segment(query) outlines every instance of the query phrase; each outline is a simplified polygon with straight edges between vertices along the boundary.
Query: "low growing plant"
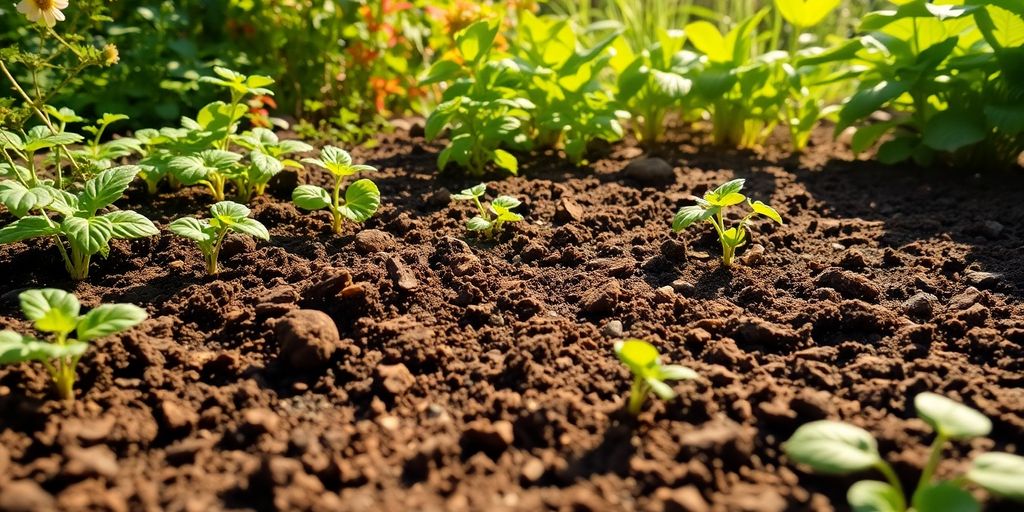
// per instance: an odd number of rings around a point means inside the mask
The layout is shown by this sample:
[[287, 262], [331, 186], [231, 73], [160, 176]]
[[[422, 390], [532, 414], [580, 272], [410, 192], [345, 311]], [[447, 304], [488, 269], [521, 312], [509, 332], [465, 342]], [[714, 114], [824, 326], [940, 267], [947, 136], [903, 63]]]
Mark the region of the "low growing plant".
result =
[[462, 201], [473, 201], [477, 208], [479, 213], [467, 222], [467, 230], [480, 233], [485, 239], [494, 239], [503, 231], [505, 224], [522, 221], [523, 217], [519, 214], [511, 211], [521, 205], [521, 201], [513, 197], [504, 195], [496, 197], [486, 208], [480, 200], [486, 193], [486, 184], [480, 184], [452, 196], [452, 199]]
[[[713, 190], [706, 193], [703, 198], [692, 197], [698, 204], [681, 208], [674, 217], [672, 227], [675, 232], [680, 232], [696, 222], [706, 221], [713, 225], [718, 235], [722, 248], [722, 261], [725, 266], [732, 266], [736, 249], [747, 243], [747, 224], [759, 214], [783, 225], [782, 218], [776, 210], [760, 201], [751, 201], [740, 192], [745, 184], [745, 179], [735, 179], [724, 184]], [[752, 211], [734, 226], [727, 229], [725, 219], [725, 208], [743, 203], [745, 200]]]
[[627, 411], [634, 416], [639, 414], [648, 395], [653, 392], [657, 397], [663, 400], [671, 400], [677, 395], [668, 382], [682, 380], [693, 380], [699, 377], [697, 373], [691, 369], [678, 365], [663, 365], [660, 360], [660, 355], [657, 349], [648, 342], [637, 339], [628, 339], [616, 343], [614, 349], [617, 356], [621, 362], [629, 368], [634, 377], [627, 407]]
[[360, 179], [352, 183], [345, 191], [344, 203], [340, 197], [343, 180], [347, 177], [366, 171], [378, 170], [370, 165], [354, 164], [351, 156], [347, 151], [331, 146], [326, 146], [321, 150], [320, 159], [307, 158], [302, 161], [325, 169], [333, 175], [335, 180], [332, 192], [315, 185], [301, 185], [293, 191], [292, 198], [295, 205], [302, 209], [313, 211], [328, 209], [332, 215], [332, 228], [337, 235], [342, 233], [342, 220], [346, 218], [354, 222], [361, 223], [372, 217], [380, 205], [380, 192], [375, 183], [368, 179]]
[[106, 257], [109, 252], [109, 244], [112, 239], [129, 239], [153, 236], [159, 232], [149, 219], [134, 211], [120, 210], [99, 214], [100, 210], [108, 207], [122, 196], [139, 171], [138, 166], [123, 166], [104, 170], [86, 182], [82, 191], [77, 194], [55, 188], [48, 181], [26, 184], [12, 180], [0, 182], [0, 201], [18, 219], [0, 230], [0, 244], [11, 243], [38, 237], [48, 237], [53, 239], [65, 263], [66, 268], [74, 281], [87, 278], [92, 256], [96, 254]]
[[261, 223], [249, 217], [250, 211], [248, 207], [231, 201], [221, 201], [211, 207], [211, 219], [199, 219], [191, 217], [177, 219], [169, 224], [168, 229], [173, 233], [196, 242], [206, 261], [206, 270], [209, 275], [214, 275], [218, 273], [218, 258], [222, 243], [227, 234], [232, 232], [251, 236], [263, 240], [269, 240], [270, 235], [266, 227]]
[[820, 473], [842, 475], [873, 469], [878, 470], [887, 481], [865, 480], [855, 483], [848, 491], [847, 498], [854, 511], [902, 512], [910, 510], [921, 512], [978, 511], [982, 508], [966, 487], [970, 483], [981, 486], [992, 494], [1024, 503], [1024, 457], [1005, 453], [985, 453], [975, 458], [966, 473], [949, 480], [938, 481], [934, 477], [947, 441], [969, 439], [988, 435], [992, 427], [991, 421], [976, 410], [939, 395], [925, 392], [916, 396], [913, 402], [918, 415], [935, 430], [936, 436], [917, 486], [908, 503], [900, 481], [892, 467], [879, 454], [876, 441], [867, 430], [842, 422], [826, 420], [812, 422], [800, 427], [783, 446], [788, 457], [795, 462], [806, 465]]
[[92, 341], [113, 334], [124, 331], [142, 322], [148, 316], [143, 309], [130, 304], [103, 304], [80, 316], [80, 303], [74, 295], [59, 289], [41, 289], [22, 292], [19, 296], [21, 308], [26, 318], [32, 321], [35, 329], [53, 335], [53, 341], [45, 341], [9, 330], [0, 330], [0, 364], [15, 364], [33, 361], [40, 361], [49, 373], [60, 398], [69, 401], [74, 400], [74, 388], [77, 363]]

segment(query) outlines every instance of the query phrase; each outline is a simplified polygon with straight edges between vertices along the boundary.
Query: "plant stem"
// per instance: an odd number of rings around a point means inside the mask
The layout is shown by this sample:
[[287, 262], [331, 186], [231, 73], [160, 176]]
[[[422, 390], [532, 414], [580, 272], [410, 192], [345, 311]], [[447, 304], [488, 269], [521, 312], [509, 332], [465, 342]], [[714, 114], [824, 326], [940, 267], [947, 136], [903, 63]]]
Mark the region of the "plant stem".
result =
[[902, 512], [906, 507], [906, 502], [902, 484], [895, 472], [890, 465], [883, 460], [879, 460], [875, 465], [876, 469], [883, 474], [888, 482], [897, 492], [899, 499], [899, 510]]
[[627, 410], [632, 416], [636, 416], [640, 413], [648, 391], [646, 383], [637, 376], [632, 383]]
[[924, 489], [930, 484], [938, 465], [941, 460], [942, 451], [947, 439], [942, 433], [938, 433], [931, 446], [929, 457], [923, 470], [917, 487], [914, 494], [914, 498]]

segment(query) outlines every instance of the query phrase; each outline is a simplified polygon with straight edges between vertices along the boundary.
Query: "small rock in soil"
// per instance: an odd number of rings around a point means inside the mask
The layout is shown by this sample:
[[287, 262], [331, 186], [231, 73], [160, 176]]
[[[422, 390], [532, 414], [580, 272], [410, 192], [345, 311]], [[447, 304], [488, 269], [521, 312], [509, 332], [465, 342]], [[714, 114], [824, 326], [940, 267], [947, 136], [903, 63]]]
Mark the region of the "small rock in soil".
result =
[[534, 482], [540, 479], [543, 475], [545, 471], [544, 463], [539, 459], [535, 457], [531, 457], [522, 465], [521, 474], [524, 480], [528, 482]]
[[968, 284], [981, 289], [989, 289], [998, 286], [1002, 279], [1002, 274], [993, 272], [973, 271], [965, 273], [964, 281]]
[[675, 262], [680, 262], [685, 261], [687, 254], [687, 246], [683, 241], [670, 238], [663, 242], [660, 248], [661, 254], [666, 258]]
[[1003, 232], [1005, 228], [1003, 224], [993, 220], [989, 220], [982, 223], [978, 227], [976, 231], [987, 238], [994, 239], [998, 238]]
[[390, 249], [394, 243], [393, 237], [389, 234], [383, 231], [374, 229], [366, 229], [357, 233], [355, 237], [355, 244], [358, 251], [365, 254], [380, 252]]
[[0, 510], [7, 512], [34, 512], [55, 510], [54, 498], [35, 482], [30, 480], [17, 480], [0, 486]]
[[670, 286], [663, 286], [655, 290], [654, 301], [660, 304], [666, 304], [670, 303], [674, 300], [675, 296], [674, 289]]
[[397, 287], [408, 292], [414, 291], [420, 286], [414, 273], [397, 257], [390, 257], [386, 262], [386, 266], [390, 277]]
[[269, 409], [261, 408], [253, 408], [243, 411], [242, 415], [243, 425], [253, 431], [261, 433], [272, 433], [278, 430], [281, 421], [278, 415]]
[[815, 281], [817, 286], [824, 287], [833, 288], [845, 297], [850, 298], [868, 300], [874, 300], [878, 298], [881, 292], [877, 286], [866, 277], [862, 275], [836, 268], [831, 268], [824, 271]]
[[429, 206], [440, 207], [447, 206], [451, 201], [451, 192], [446, 188], [442, 187], [439, 189], [434, 191], [427, 197], [426, 202]]
[[622, 322], [618, 320], [611, 320], [604, 325], [601, 332], [606, 336], [610, 338], [621, 338], [624, 333], [624, 327]]
[[313, 370], [320, 369], [327, 365], [335, 351], [342, 345], [335, 322], [326, 314], [317, 310], [300, 309], [291, 311], [275, 323], [274, 328], [279, 347], [279, 358], [294, 370]]
[[568, 197], [562, 197], [557, 205], [554, 220], [559, 223], [580, 222], [583, 220], [584, 209], [575, 201]]
[[239, 254], [248, 254], [255, 250], [257, 246], [256, 240], [249, 236], [233, 235], [229, 235], [222, 243], [220, 255], [223, 258], [230, 258]]
[[587, 291], [583, 296], [581, 300], [581, 307], [584, 312], [593, 314], [610, 313], [618, 302], [621, 291], [621, 287], [617, 281], [609, 281], [602, 286]]
[[192, 409], [189, 405], [170, 399], [166, 399], [161, 402], [160, 410], [162, 415], [164, 427], [172, 431], [176, 431], [189, 429], [196, 424], [199, 419], [198, 413]]
[[116, 457], [112, 451], [103, 444], [89, 448], [70, 447], [67, 451], [68, 460], [63, 469], [62, 473], [66, 476], [76, 478], [101, 477], [112, 479], [118, 474], [119, 466]]
[[935, 305], [939, 299], [933, 294], [924, 292], [919, 292], [913, 296], [904, 303], [904, 310], [908, 315], [926, 319], [932, 317]]
[[400, 363], [393, 365], [379, 365], [377, 368], [377, 375], [384, 388], [393, 395], [397, 396], [403, 394], [415, 384], [415, 378], [404, 364]]
[[670, 164], [663, 159], [655, 157], [650, 158], [642, 158], [631, 161], [622, 171], [622, 175], [627, 178], [634, 180], [644, 185], [662, 185], [674, 183], [676, 178], [673, 168]]
[[665, 487], [659, 488], [654, 493], [654, 499], [660, 503], [660, 507], [653, 509], [659, 512], [708, 512], [710, 508], [698, 489], [694, 485], [690, 485], [677, 489], [672, 489]]
[[303, 296], [312, 299], [318, 299], [335, 297], [344, 289], [352, 284], [353, 280], [351, 274], [345, 269], [340, 271], [330, 271], [322, 273], [314, 282], [305, 289]]
[[956, 310], [962, 310], [968, 308], [982, 300], [982, 294], [976, 287], [968, 287], [962, 292], [952, 298], [948, 304], [949, 308]]
[[675, 292], [686, 297], [693, 297], [696, 293], [696, 286], [688, 281], [681, 279], [676, 279], [671, 285]]
[[464, 458], [483, 451], [494, 460], [514, 442], [514, 430], [511, 422], [503, 420], [492, 422], [485, 420], [477, 420], [470, 423], [462, 434], [461, 443]]
[[764, 258], [765, 250], [764, 246], [760, 244], [754, 244], [741, 255], [739, 259], [742, 264], [750, 266], [756, 265], [762, 262]]

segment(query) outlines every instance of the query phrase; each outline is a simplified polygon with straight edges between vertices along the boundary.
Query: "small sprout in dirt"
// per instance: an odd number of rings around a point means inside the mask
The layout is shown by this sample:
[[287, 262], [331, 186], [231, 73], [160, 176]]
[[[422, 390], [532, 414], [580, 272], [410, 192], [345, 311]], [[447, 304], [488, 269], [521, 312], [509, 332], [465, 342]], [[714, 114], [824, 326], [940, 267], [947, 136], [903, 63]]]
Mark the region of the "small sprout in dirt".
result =
[[342, 182], [346, 177], [365, 171], [377, 171], [373, 166], [353, 164], [352, 156], [346, 151], [332, 146], [326, 146], [321, 150], [320, 159], [307, 158], [302, 161], [321, 167], [330, 172], [334, 178], [334, 184], [332, 192], [316, 185], [301, 185], [293, 191], [292, 200], [297, 207], [311, 211], [327, 208], [332, 214], [332, 229], [337, 234], [341, 234], [343, 217], [358, 223], [366, 221], [376, 212], [380, 205], [380, 192], [375, 183], [368, 179], [361, 179], [354, 182], [346, 189], [344, 201], [340, 198]]
[[218, 258], [222, 243], [229, 231], [251, 236], [263, 240], [269, 240], [269, 232], [263, 224], [249, 217], [250, 211], [246, 206], [230, 201], [222, 201], [211, 206], [211, 219], [200, 219], [189, 217], [177, 219], [170, 224], [168, 229], [173, 233], [197, 242], [199, 247], [205, 258], [207, 273], [212, 276], [218, 273]]
[[936, 512], [956, 510], [980, 511], [980, 505], [965, 487], [969, 482], [979, 485], [994, 495], [1024, 503], [1024, 457], [1005, 453], [985, 453], [975, 458], [965, 474], [943, 481], [934, 479], [935, 472], [941, 461], [943, 449], [947, 441], [969, 439], [988, 435], [992, 427], [992, 422], [978, 411], [936, 394], [926, 392], [916, 396], [914, 402], [917, 414], [937, 432], [925, 466], [909, 504], [895, 471], [880, 455], [874, 437], [864, 429], [842, 422], [826, 420], [812, 422], [801, 426], [782, 447], [790, 459], [825, 474], [842, 475], [873, 469], [879, 471], [887, 481], [865, 480], [855, 483], [846, 494], [849, 504], [855, 510]]
[[19, 296], [21, 308], [26, 318], [32, 321], [36, 330], [54, 335], [52, 341], [44, 341], [9, 330], [0, 330], [0, 364], [15, 364], [33, 361], [40, 361], [49, 373], [60, 397], [65, 400], [74, 400], [74, 388], [77, 363], [93, 340], [126, 330], [142, 322], [147, 316], [143, 309], [130, 304], [103, 304], [80, 316], [80, 303], [74, 295], [59, 289], [41, 289], [22, 292]]
[[678, 365], [663, 365], [660, 360], [660, 356], [656, 348], [646, 341], [635, 339], [630, 339], [623, 341], [617, 342], [614, 349], [620, 361], [628, 367], [634, 376], [627, 411], [634, 416], [639, 414], [648, 394], [652, 392], [662, 400], [672, 400], [676, 395], [675, 390], [666, 382], [681, 380], [693, 380], [698, 378], [698, 374], [689, 368]]
[[[747, 225], [751, 219], [759, 215], [766, 217], [782, 225], [782, 218], [776, 210], [760, 201], [752, 201], [740, 193], [745, 183], [745, 179], [737, 179], [728, 182], [705, 194], [703, 198], [692, 197], [698, 204], [681, 208], [674, 217], [672, 228], [678, 233], [698, 221], [706, 221], [713, 225], [718, 235], [722, 248], [722, 261], [725, 266], [732, 266], [736, 249], [747, 243]], [[737, 224], [730, 228], [726, 227], [724, 211], [728, 207], [747, 202], [752, 210]]]
[[506, 223], [518, 222], [523, 220], [523, 216], [511, 211], [521, 205], [521, 201], [513, 197], [504, 195], [496, 197], [486, 208], [479, 199], [486, 194], [486, 184], [480, 184], [452, 196], [453, 199], [463, 201], [473, 201], [479, 211], [478, 215], [470, 219], [467, 223], [467, 230], [477, 232], [485, 239], [494, 239], [502, 232]]

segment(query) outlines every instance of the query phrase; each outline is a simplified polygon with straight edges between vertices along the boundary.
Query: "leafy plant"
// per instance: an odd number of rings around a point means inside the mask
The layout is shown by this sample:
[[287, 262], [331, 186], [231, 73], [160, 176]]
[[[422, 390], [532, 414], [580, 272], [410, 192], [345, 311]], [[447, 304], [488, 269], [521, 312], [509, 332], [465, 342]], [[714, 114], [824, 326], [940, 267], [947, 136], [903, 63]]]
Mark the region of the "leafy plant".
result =
[[237, 233], [268, 241], [270, 236], [266, 227], [257, 220], [249, 218], [250, 210], [246, 206], [230, 201], [222, 201], [213, 205], [210, 210], [211, 215], [210, 219], [200, 219], [189, 217], [177, 219], [170, 223], [168, 229], [173, 233], [196, 242], [206, 261], [206, 269], [209, 276], [219, 273], [218, 258], [222, 243], [228, 233]]
[[311, 211], [327, 209], [332, 213], [332, 229], [337, 234], [341, 234], [343, 217], [358, 223], [366, 221], [377, 211], [380, 205], [380, 192], [375, 183], [368, 179], [360, 179], [352, 183], [345, 191], [344, 203], [340, 197], [343, 181], [346, 177], [367, 171], [377, 171], [374, 167], [368, 165], [354, 164], [351, 155], [346, 151], [333, 146], [327, 146], [322, 149], [318, 159], [307, 158], [302, 161], [324, 168], [335, 178], [332, 193], [316, 185], [301, 185], [293, 191], [292, 200], [297, 207]]
[[209, 189], [215, 200], [222, 201], [226, 199], [225, 188], [226, 184], [240, 172], [241, 166], [239, 165], [242, 155], [229, 151], [218, 149], [208, 149], [194, 155], [180, 156], [173, 158], [169, 164], [170, 170], [180, 183], [187, 186], [199, 184], [205, 185]]
[[854, 511], [903, 512], [909, 510], [921, 512], [978, 511], [981, 507], [965, 487], [969, 483], [977, 484], [995, 495], [1024, 503], [1024, 457], [1005, 453], [985, 453], [975, 458], [966, 473], [952, 480], [936, 481], [934, 474], [941, 461], [943, 448], [949, 440], [964, 440], [988, 435], [992, 427], [991, 420], [973, 409], [936, 394], [926, 392], [915, 396], [914, 403], [917, 414], [937, 432], [929, 456], [909, 505], [900, 482], [894, 470], [879, 454], [876, 441], [869, 432], [850, 424], [827, 420], [812, 422], [800, 427], [783, 446], [789, 459], [825, 474], [844, 475], [876, 468], [887, 481], [864, 480], [856, 483], [848, 490], [847, 498]]
[[10, 180], [0, 183], [0, 200], [18, 219], [0, 230], [0, 244], [11, 243], [38, 237], [48, 237], [53, 239], [73, 280], [82, 280], [87, 277], [92, 256], [96, 254], [106, 257], [109, 252], [109, 244], [112, 239], [129, 239], [153, 236], [159, 233], [151, 221], [135, 211], [121, 210], [100, 214], [100, 210], [108, 207], [122, 196], [139, 171], [138, 166], [123, 166], [104, 170], [85, 183], [83, 190], [76, 195], [56, 188], [45, 182], [25, 184]]
[[76, 368], [79, 360], [94, 340], [129, 329], [145, 320], [147, 316], [143, 309], [130, 304], [107, 304], [96, 307], [84, 315], [80, 315], [80, 303], [74, 295], [59, 289], [26, 290], [19, 295], [21, 308], [26, 318], [32, 321], [35, 329], [53, 335], [53, 341], [44, 341], [9, 330], [0, 330], [0, 364], [15, 364], [33, 361], [40, 361], [49, 373], [60, 398], [69, 401], [74, 400], [74, 386], [76, 379]]
[[519, 214], [511, 211], [521, 205], [521, 201], [511, 196], [503, 195], [496, 198], [485, 208], [480, 199], [486, 194], [486, 184], [480, 184], [471, 188], [461, 191], [461, 193], [452, 195], [452, 199], [462, 201], [473, 201], [479, 213], [467, 222], [467, 230], [480, 233], [485, 239], [495, 239], [504, 229], [505, 224], [522, 221], [523, 217]]
[[[736, 249], [747, 243], [747, 224], [759, 214], [783, 225], [782, 218], [777, 211], [760, 201], [751, 201], [740, 192], [745, 184], [745, 179], [735, 179], [724, 184], [715, 189], [704, 194], [703, 198], [692, 197], [698, 204], [681, 208], [674, 217], [672, 227], [675, 232], [680, 232], [696, 222], [706, 221], [713, 225], [718, 235], [722, 248], [722, 261], [725, 266], [732, 266]], [[742, 204], [745, 200], [752, 211], [732, 227], [726, 228], [725, 211], [728, 207]]]
[[138, 140], [129, 137], [125, 137], [104, 142], [102, 139], [105, 132], [111, 124], [130, 119], [127, 115], [106, 113], [92, 126], [86, 126], [82, 129], [94, 136], [88, 140], [83, 148], [71, 152], [75, 157], [93, 163], [98, 169], [110, 168], [117, 159], [141, 152], [141, 146]]
[[629, 368], [634, 377], [631, 389], [627, 410], [630, 414], [635, 416], [639, 414], [648, 395], [653, 392], [657, 397], [663, 400], [671, 400], [677, 395], [668, 382], [682, 380], [693, 380], [699, 377], [697, 373], [686, 367], [678, 365], [663, 365], [660, 360], [660, 355], [656, 348], [648, 342], [637, 339], [628, 339], [616, 343], [614, 349], [617, 356], [621, 362]]
[[483, 174], [486, 165], [491, 162], [512, 174], [518, 174], [518, 161], [507, 149], [529, 149], [531, 145], [527, 133], [527, 122], [535, 105], [520, 92], [519, 88], [524, 78], [523, 68], [512, 59], [496, 57], [493, 47], [500, 25], [498, 21], [484, 21], [473, 23], [455, 37], [459, 55], [437, 61], [420, 81], [422, 85], [447, 83], [441, 102], [427, 119], [425, 131], [427, 139], [434, 139], [447, 127], [449, 131], [449, 144], [438, 154], [438, 166], [442, 171], [453, 161], [475, 175]]
[[639, 139], [648, 143], [658, 142], [664, 134], [666, 117], [669, 112], [683, 109], [683, 102], [691, 91], [693, 84], [691, 77], [700, 64], [698, 55], [682, 49], [686, 38], [682, 30], [664, 30], [658, 34], [658, 42], [642, 52], [635, 55], [623, 41], [616, 45], [617, 55], [612, 61], [618, 72], [617, 94], [628, 108], [634, 120], [634, 129]]

